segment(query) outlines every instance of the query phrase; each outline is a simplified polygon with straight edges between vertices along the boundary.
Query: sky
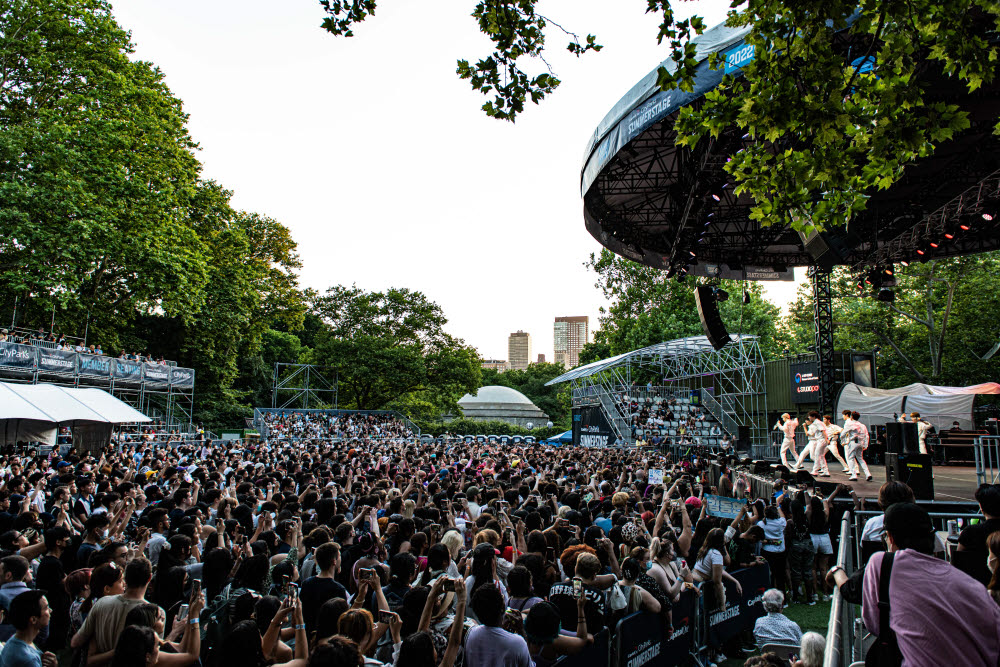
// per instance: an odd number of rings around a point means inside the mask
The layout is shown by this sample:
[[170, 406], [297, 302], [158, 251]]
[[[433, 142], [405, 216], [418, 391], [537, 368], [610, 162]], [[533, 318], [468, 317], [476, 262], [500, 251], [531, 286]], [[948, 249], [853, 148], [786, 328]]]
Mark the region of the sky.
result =
[[[590, 315], [593, 330], [604, 299], [584, 262], [602, 247], [584, 230], [579, 179], [584, 146], [600, 120], [627, 90], [666, 57], [668, 48], [655, 44], [659, 21], [640, 0], [612, 3], [621, 13], [610, 13], [601, 0], [541, 0], [538, 10], [571, 31], [596, 34], [604, 49], [577, 59], [564, 50], [568, 40], [550, 25], [548, 60], [563, 83], [548, 100], [529, 106], [515, 124], [489, 118], [479, 109], [485, 99], [454, 73], [457, 58], [473, 61], [490, 54], [490, 44], [471, 17], [473, 0], [382, 1], [375, 16], [356, 28], [353, 38], [334, 37], [319, 26], [325, 15], [317, 0], [112, 0], [116, 20], [132, 34], [137, 57], [160, 67], [172, 92], [183, 101], [205, 176], [234, 191], [233, 206], [271, 216], [289, 228], [300, 249], [302, 286], [322, 291], [340, 283], [374, 291], [400, 286], [423, 292], [443, 308], [449, 332], [476, 347], [483, 358], [507, 359], [507, 334], [521, 329], [532, 334], [533, 352], [551, 360], [554, 316]], [[674, 2], [678, 17], [700, 14], [710, 26], [723, 20], [730, 0]], [[768, 297], [783, 306], [794, 298], [794, 284], [771, 284]], [[539, 74], [544, 64], [529, 61], [524, 68]]]

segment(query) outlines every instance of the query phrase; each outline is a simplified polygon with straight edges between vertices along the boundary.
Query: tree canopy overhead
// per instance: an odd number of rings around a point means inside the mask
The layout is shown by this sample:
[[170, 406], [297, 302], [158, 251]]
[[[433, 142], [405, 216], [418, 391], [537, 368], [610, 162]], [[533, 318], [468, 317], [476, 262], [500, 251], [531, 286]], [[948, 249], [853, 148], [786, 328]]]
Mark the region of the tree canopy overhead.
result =
[[[931, 94], [935, 79], [949, 78], [970, 94], [996, 78], [998, 50], [988, 36], [1000, 27], [1000, 4], [992, 0], [733, 0], [729, 23], [748, 26], [745, 43], [754, 47], [754, 59], [743, 67], [741, 78], [730, 74], [698, 104], [682, 109], [676, 124], [678, 144], [692, 146], [733, 126], [744, 129], [753, 142], [725, 165], [739, 193], [748, 193], [756, 203], [750, 214], [764, 224], [786, 224], [801, 230], [847, 225], [875, 191], [887, 189], [900, 180], [905, 168], [970, 126], [968, 112]], [[482, 108], [490, 116], [514, 122], [529, 100], [537, 104], [559, 87], [559, 79], [545, 60], [546, 32], [558, 31], [569, 36], [568, 50], [577, 55], [601, 49], [594, 34], [581, 39], [551, 18], [538, 12], [539, 0], [480, 0], [471, 10], [478, 29], [492, 41], [494, 51], [476, 64], [459, 59], [456, 73], [489, 99]], [[699, 16], [677, 21], [669, 1], [647, 0], [645, 10], [663, 17], [658, 34], [648, 38], [667, 43], [669, 66], [658, 69], [660, 88], [692, 91], [697, 64], [695, 45], [690, 40], [706, 28]], [[355, 25], [375, 15], [377, 0], [319, 0], [327, 15], [322, 27], [336, 35], [352, 36]], [[873, 69], [854, 66], [858, 57], [874, 65]], [[714, 53], [711, 66], [722, 69], [724, 62]]]

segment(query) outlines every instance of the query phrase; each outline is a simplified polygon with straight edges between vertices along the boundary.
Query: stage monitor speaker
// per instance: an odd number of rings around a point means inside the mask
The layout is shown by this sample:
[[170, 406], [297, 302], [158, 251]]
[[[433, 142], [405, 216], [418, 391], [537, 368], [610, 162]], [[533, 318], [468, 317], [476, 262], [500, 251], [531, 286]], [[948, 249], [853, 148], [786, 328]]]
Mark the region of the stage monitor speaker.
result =
[[934, 500], [933, 473], [933, 468], [931, 456], [927, 454], [901, 453], [888, 453], [886, 461], [886, 470], [887, 480], [903, 482], [912, 489], [917, 500]]
[[750, 429], [749, 425], [738, 425], [737, 440], [736, 451], [751, 451], [751, 442]]
[[822, 232], [814, 231], [808, 234], [799, 231], [800, 239], [805, 250], [812, 258], [817, 266], [828, 270], [837, 265], [845, 263], [851, 244], [845, 234], [836, 230]]
[[911, 422], [889, 422], [885, 424], [886, 434], [886, 452], [899, 454], [910, 453], [919, 453], [919, 445], [917, 425]]
[[761, 475], [766, 475], [771, 473], [771, 464], [769, 461], [761, 460], [754, 460], [752, 465], [751, 473]]
[[716, 297], [712, 287], [705, 285], [699, 285], [695, 291], [695, 295], [698, 313], [705, 334], [715, 350], [720, 350], [732, 340], [721, 318]]

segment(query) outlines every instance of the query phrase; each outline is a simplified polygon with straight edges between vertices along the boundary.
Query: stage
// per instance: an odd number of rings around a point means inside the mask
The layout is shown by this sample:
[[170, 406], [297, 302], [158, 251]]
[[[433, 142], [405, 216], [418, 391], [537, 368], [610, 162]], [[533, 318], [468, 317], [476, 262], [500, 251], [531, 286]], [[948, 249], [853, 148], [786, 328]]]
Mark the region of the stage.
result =
[[[952, 466], [935, 466], [933, 470], [935, 500], [946, 501], [975, 501], [974, 494], [978, 487], [975, 466]], [[851, 484], [860, 498], [877, 498], [879, 488], [886, 480], [886, 469], [884, 465], [868, 465], [874, 478], [870, 483], [862, 479], [850, 482], [847, 474], [841, 473], [842, 466], [834, 460], [829, 464], [831, 478], [818, 477], [817, 480], [826, 483], [838, 483]]]

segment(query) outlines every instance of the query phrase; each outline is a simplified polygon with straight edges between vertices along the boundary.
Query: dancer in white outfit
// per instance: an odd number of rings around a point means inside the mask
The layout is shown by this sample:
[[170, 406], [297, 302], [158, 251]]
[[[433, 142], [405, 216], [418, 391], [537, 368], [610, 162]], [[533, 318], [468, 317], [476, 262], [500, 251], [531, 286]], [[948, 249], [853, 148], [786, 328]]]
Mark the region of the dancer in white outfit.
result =
[[795, 450], [795, 431], [799, 424], [798, 418], [792, 419], [789, 413], [783, 413], [774, 428], [783, 432], [784, 438], [781, 445], [780, 454], [782, 464], [789, 468], [793, 467], [788, 461], [786, 452], [791, 451], [793, 460], [797, 459], [797, 454]]
[[844, 411], [845, 423], [842, 433], [847, 434], [847, 445], [846, 449], [847, 459], [850, 465], [850, 480], [854, 481], [858, 479], [859, 466], [864, 473], [868, 481], [872, 481], [872, 475], [862, 455], [869, 445], [869, 433], [867, 427], [859, 421], [861, 416], [858, 412]]
[[806, 421], [806, 427], [808, 435], [808, 444], [796, 461], [793, 471], [797, 471], [801, 468], [804, 461], [807, 456], [813, 460], [812, 475], [830, 476], [825, 460], [826, 442], [826, 433], [818, 412], [813, 411], [808, 414]]
[[932, 425], [921, 418], [919, 412], [912, 412], [911, 415], [912, 420], [916, 423], [918, 434], [918, 438], [919, 450], [921, 454], [928, 454], [929, 450], [927, 444], [927, 438]]
[[[843, 471], [845, 474], [849, 473], [849, 467], [847, 461], [843, 458], [839, 452], [838, 445], [841, 435], [843, 429], [833, 421], [831, 415], [825, 415], [823, 418], [827, 436], [827, 451], [831, 453], [836, 460], [843, 466]], [[846, 450], [846, 440], [845, 442], [845, 452]]]

